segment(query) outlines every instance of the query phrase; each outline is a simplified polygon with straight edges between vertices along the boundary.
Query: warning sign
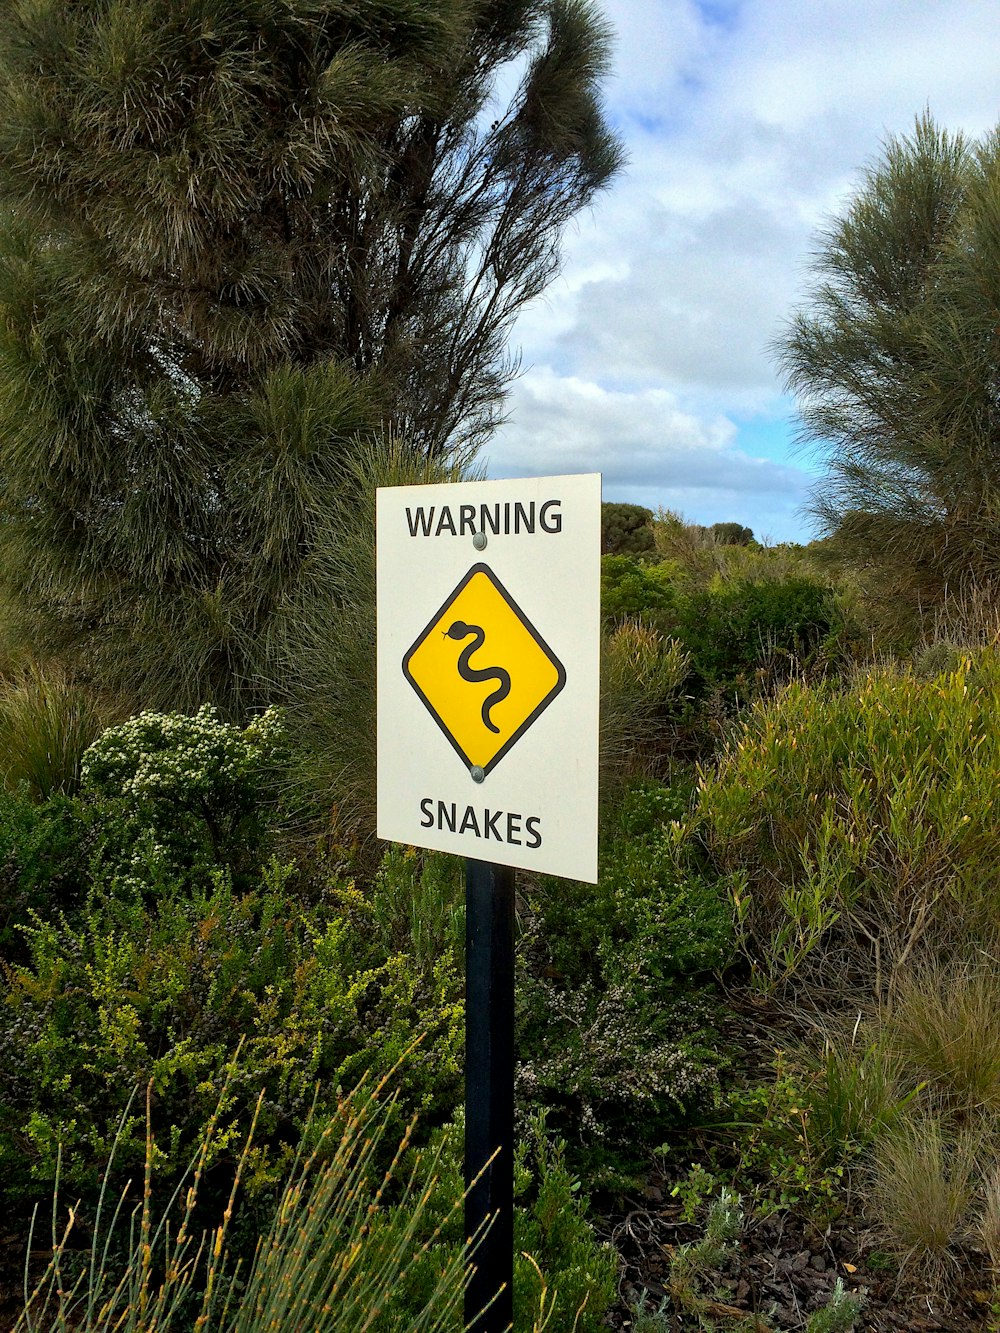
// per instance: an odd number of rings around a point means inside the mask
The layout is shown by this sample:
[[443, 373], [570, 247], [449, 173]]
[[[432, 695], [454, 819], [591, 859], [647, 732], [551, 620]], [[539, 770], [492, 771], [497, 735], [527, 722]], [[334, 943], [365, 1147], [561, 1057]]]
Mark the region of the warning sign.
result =
[[381, 489], [377, 498], [378, 743], [378, 836], [481, 860], [587, 880], [597, 878], [597, 832], [600, 606], [600, 477], [591, 475]]
[[565, 668], [487, 564], [474, 565], [420, 635], [403, 660], [404, 673], [465, 765], [487, 776], [563, 688], [566, 678]]

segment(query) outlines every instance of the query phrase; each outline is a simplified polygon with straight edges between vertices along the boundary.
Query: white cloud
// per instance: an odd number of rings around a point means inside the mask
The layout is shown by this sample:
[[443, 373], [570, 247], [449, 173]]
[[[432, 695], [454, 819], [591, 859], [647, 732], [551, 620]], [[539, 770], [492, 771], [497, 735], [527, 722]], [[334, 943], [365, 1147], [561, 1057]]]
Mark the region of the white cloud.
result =
[[796, 467], [756, 461], [741, 446], [736, 422], [752, 415], [779, 420], [787, 411], [770, 345], [804, 292], [817, 226], [842, 206], [887, 135], [907, 132], [926, 105], [941, 123], [979, 136], [997, 121], [996, 69], [1000, 66], [1000, 30], [995, 5], [974, 0], [830, 0], [811, 4], [781, 0], [604, 0], [603, 10], [619, 33], [616, 72], [607, 89], [609, 109], [625, 135], [631, 159], [625, 173], [566, 238], [564, 274], [521, 319], [513, 335], [531, 372], [514, 388], [511, 417], [490, 448], [494, 473], [561, 471], [571, 464], [600, 469], [619, 487], [691, 487], [699, 505], [726, 498], [712, 466], [725, 469], [729, 494], [775, 505], [780, 522], [794, 526], [792, 492], [801, 493], [803, 473]]
[[788, 228], [755, 201], [730, 201], [702, 219], [654, 205], [645, 216], [645, 234], [631, 235], [633, 261], [627, 276], [599, 277], [574, 292], [574, 320], [562, 325], [555, 339], [558, 360], [598, 379], [667, 385], [687, 401], [700, 401], [707, 408], [748, 411], [767, 405], [775, 397], [775, 377], [768, 347], [794, 295], [794, 281], [782, 259], [791, 239]]
[[784, 514], [785, 525], [803, 500], [809, 478], [799, 469], [751, 456], [734, 446], [738, 428], [725, 416], [704, 417], [682, 410], [673, 394], [661, 389], [613, 390], [577, 377], [559, 375], [547, 366], [526, 373], [516, 388], [513, 419], [504, 436], [502, 451], [492, 451], [491, 476], [521, 476], [602, 471], [606, 498], [662, 505], [699, 518], [714, 505], [734, 518], [756, 506]]

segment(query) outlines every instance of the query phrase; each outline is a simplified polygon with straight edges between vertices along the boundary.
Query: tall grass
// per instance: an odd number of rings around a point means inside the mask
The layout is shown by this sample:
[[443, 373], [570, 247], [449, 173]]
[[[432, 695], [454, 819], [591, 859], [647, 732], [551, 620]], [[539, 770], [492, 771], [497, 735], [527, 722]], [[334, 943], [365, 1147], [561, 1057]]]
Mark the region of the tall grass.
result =
[[812, 1132], [830, 1161], [846, 1162], [868, 1150], [877, 1137], [891, 1128], [905, 1108], [923, 1091], [923, 1084], [908, 1084], [901, 1074], [898, 1061], [878, 1027], [873, 1033], [859, 1024], [855, 1032], [849, 1035], [833, 1032], [826, 1033], [822, 1051], [811, 1059], [814, 1077], [805, 1094], [808, 1105]]
[[950, 1108], [959, 1112], [1000, 1111], [1000, 977], [996, 973], [994, 960], [972, 963], [930, 956], [899, 972], [881, 1017], [884, 1033], [900, 1064], [928, 1083]]
[[[411, 1123], [386, 1171], [377, 1173], [374, 1164], [395, 1104], [383, 1081], [374, 1088], [361, 1085], [343, 1098], [332, 1121], [318, 1134], [307, 1131], [293, 1163], [269, 1231], [260, 1239], [248, 1274], [230, 1262], [229, 1232], [241, 1179], [250, 1159], [253, 1125], [240, 1154], [229, 1199], [218, 1222], [205, 1233], [195, 1232], [195, 1220], [216, 1121], [210, 1121], [200, 1154], [159, 1215], [152, 1204], [155, 1149], [147, 1094], [147, 1151], [141, 1201], [132, 1205], [130, 1186], [115, 1200], [102, 1191], [83, 1265], [79, 1263], [79, 1218], [71, 1207], [60, 1221], [57, 1186], [51, 1221], [51, 1256], [39, 1282], [29, 1291], [14, 1333], [189, 1333], [260, 1333], [266, 1329], [320, 1333], [387, 1333], [391, 1330], [431, 1333], [459, 1328], [467, 1275], [464, 1249], [439, 1245], [442, 1230], [464, 1199], [455, 1199], [450, 1213], [431, 1230], [426, 1221], [441, 1154], [426, 1156], [410, 1148]], [[431, 1279], [422, 1283], [419, 1308], [408, 1306], [403, 1296], [410, 1273], [430, 1255]], [[112, 1258], [124, 1246], [124, 1263]]]
[[31, 799], [42, 801], [57, 793], [74, 794], [79, 784], [82, 756], [86, 750], [120, 714], [108, 701], [98, 699], [92, 692], [77, 682], [57, 663], [28, 663], [0, 683], [0, 777], [7, 788], [25, 787]]
[[1000, 1284], [1000, 1161], [994, 1160], [985, 1174], [980, 1193], [980, 1203], [974, 1229], [974, 1235], [987, 1255], [994, 1285]]
[[600, 742], [602, 769], [602, 785], [606, 794], [626, 778], [648, 773], [659, 758], [667, 725], [667, 710], [676, 699], [688, 670], [688, 659], [678, 642], [635, 620], [625, 620], [605, 637], [602, 645]]
[[953, 1246], [963, 1239], [971, 1222], [971, 1211], [977, 1190], [982, 1137], [972, 1132], [954, 1133], [937, 1113], [914, 1109], [878, 1140], [875, 1148], [868, 1192], [868, 1205], [885, 1239], [905, 1264], [918, 1264], [923, 1280], [932, 1286], [941, 1282], [955, 1264]]

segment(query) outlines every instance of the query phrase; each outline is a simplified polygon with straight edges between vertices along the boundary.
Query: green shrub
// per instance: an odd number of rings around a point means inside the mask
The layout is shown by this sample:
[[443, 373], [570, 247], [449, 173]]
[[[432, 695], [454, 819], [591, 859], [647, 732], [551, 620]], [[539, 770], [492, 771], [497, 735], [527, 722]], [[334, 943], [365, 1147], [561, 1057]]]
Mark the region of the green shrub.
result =
[[[527, 1117], [516, 1143], [514, 1169], [515, 1212], [514, 1221], [514, 1328], [517, 1333], [530, 1333], [541, 1309], [547, 1311], [552, 1332], [576, 1328], [576, 1333], [597, 1333], [605, 1327], [604, 1317], [614, 1294], [618, 1260], [612, 1247], [599, 1243], [588, 1221], [589, 1200], [579, 1178], [566, 1165], [566, 1144], [548, 1131], [544, 1111]], [[444, 1126], [430, 1141], [438, 1167], [431, 1187], [427, 1229], [440, 1228], [445, 1246], [457, 1249], [463, 1243], [462, 1218], [448, 1215], [453, 1200], [462, 1192], [464, 1112], [460, 1109], [452, 1122]], [[401, 1305], [419, 1310], [433, 1284], [436, 1262], [432, 1253], [413, 1267], [412, 1279], [400, 1294]]]
[[543, 1111], [532, 1118], [529, 1134], [521, 1138], [515, 1153], [515, 1329], [529, 1330], [534, 1312], [542, 1305], [544, 1285], [550, 1290], [547, 1308], [553, 1329], [575, 1329], [577, 1333], [597, 1333], [606, 1327], [605, 1315], [615, 1293], [619, 1259], [610, 1245], [599, 1244], [587, 1219], [589, 1201], [579, 1179], [566, 1166], [566, 1142], [548, 1133]]
[[461, 960], [465, 947], [465, 874], [463, 858], [391, 844], [386, 850], [365, 902], [374, 934], [386, 954], [404, 952], [413, 958], [418, 968], [429, 970], [437, 959], [446, 954]]
[[[661, 560], [670, 562], [674, 579], [679, 590], [690, 593], [741, 582], [768, 583], [801, 578], [827, 580], [833, 565], [820, 556], [821, 542], [806, 546], [789, 543], [762, 545], [755, 541], [751, 531], [738, 525], [716, 524], [709, 527], [685, 522], [681, 515], [661, 509], [652, 523], [656, 553]], [[738, 538], [740, 544], [732, 544], [732, 538]]]
[[721, 1267], [732, 1250], [744, 1226], [744, 1216], [739, 1195], [724, 1187], [709, 1207], [704, 1234], [700, 1239], [677, 1247], [671, 1258], [667, 1284], [671, 1301], [675, 1308], [693, 1316], [708, 1312], [710, 1304], [701, 1290], [712, 1271]]
[[601, 558], [601, 608], [603, 621], [607, 627], [612, 627], [625, 620], [639, 620], [658, 628], [678, 606], [679, 595], [674, 583], [672, 566], [663, 564], [642, 562], [626, 554], [608, 554]]
[[[683, 692], [700, 697], [715, 691], [744, 702], [827, 653], [841, 631], [841, 616], [833, 591], [826, 584], [800, 574], [783, 577], [728, 577], [720, 572], [696, 585], [674, 561], [655, 565], [620, 555], [602, 558], [602, 615], [608, 628], [638, 622], [676, 641], [688, 660]], [[726, 551], [743, 551], [741, 547], [719, 547]]]
[[400, 1075], [407, 1104], [437, 1116], [451, 1112], [459, 1088], [462, 1033], [461, 977], [453, 954], [442, 954], [422, 972], [405, 954], [383, 952], [370, 930], [365, 902], [348, 883], [312, 907], [297, 902], [285, 888], [289, 870], [272, 861], [259, 888], [238, 895], [224, 872], [216, 871], [208, 888], [190, 886], [150, 901], [137, 885], [105, 896], [95, 889], [80, 916], [36, 917], [26, 931], [31, 961], [9, 969], [0, 1018], [0, 1158], [9, 1197], [30, 1195], [53, 1180], [61, 1144], [63, 1180], [74, 1190], [92, 1198], [98, 1171], [118, 1131], [117, 1161], [129, 1169], [142, 1157], [144, 1129], [135, 1116], [118, 1122], [132, 1090], [152, 1080], [158, 1115], [167, 1128], [168, 1144], [157, 1151], [165, 1167], [180, 1169], [226, 1078], [229, 1087], [218, 1142], [222, 1148], [245, 1122], [257, 1088], [266, 1088], [254, 1165], [255, 1184], [267, 1185], [306, 1117], [318, 1081], [327, 1100], [340, 1082], [352, 1082], [367, 1068], [379, 1073], [392, 1066], [420, 1031], [429, 1035]]
[[[105, 1171], [96, 1220], [80, 1251], [80, 1214], [72, 1209], [64, 1223], [53, 1207], [54, 1242], [44, 1272], [16, 1326], [18, 1333], [114, 1328], [182, 1333], [193, 1326], [209, 1333], [251, 1333], [288, 1326], [386, 1333], [458, 1329], [466, 1283], [461, 1118], [436, 1133], [426, 1149], [415, 1146], [412, 1120], [394, 1151], [391, 1138], [398, 1116], [399, 1094], [383, 1095], [396, 1069], [375, 1085], [369, 1078], [338, 1100], [327, 1117], [311, 1116], [288, 1167], [280, 1198], [251, 1257], [243, 1256], [234, 1237], [240, 1223], [240, 1185], [253, 1170], [254, 1125], [233, 1145], [234, 1183], [206, 1225], [201, 1209], [223, 1117], [210, 1116], [182, 1184], [161, 1210], [154, 1206], [161, 1154], [151, 1131], [150, 1097], [146, 1109], [145, 1151], [133, 1189], [123, 1195], [124, 1210], [108, 1185], [121, 1174], [112, 1161]], [[609, 1246], [599, 1244], [586, 1220], [587, 1199], [564, 1165], [562, 1144], [547, 1138], [543, 1119], [536, 1119], [529, 1140], [518, 1147], [515, 1170], [515, 1332], [542, 1333], [543, 1328], [599, 1333], [614, 1292], [618, 1259]]]
[[713, 1016], [712, 974], [731, 956], [731, 914], [725, 891], [692, 873], [676, 840], [678, 826], [664, 821], [686, 810], [684, 794], [647, 782], [631, 790], [617, 814], [617, 833], [606, 839], [597, 886], [543, 878], [530, 893], [522, 947], [523, 973], [519, 994], [520, 1051], [518, 1085], [522, 1106], [549, 1106], [553, 1126], [587, 1151], [586, 1177], [593, 1183], [631, 1169], [651, 1144], [658, 1143], [668, 1128], [715, 1093], [718, 1061], [712, 1050]]
[[730, 1150], [737, 1163], [734, 1174], [746, 1192], [754, 1194], [757, 1210], [762, 1214], [797, 1205], [824, 1221], [840, 1211], [839, 1195], [847, 1162], [814, 1118], [815, 1081], [778, 1053], [772, 1082], [730, 1090], [725, 1099], [725, 1112], [731, 1122]]
[[793, 683], [776, 700], [756, 703], [713, 771], [703, 774], [697, 818], [717, 868], [746, 885], [738, 899], [747, 949], [762, 984], [773, 987], [800, 972], [809, 959], [831, 972], [847, 959], [856, 978], [860, 969], [877, 988], [885, 988], [895, 961], [905, 960], [928, 934], [951, 936], [966, 951], [971, 937], [990, 937], [996, 928], [996, 886], [1000, 879], [1000, 844], [996, 837], [996, 775], [1000, 768], [1000, 658], [988, 651], [956, 672], [928, 681], [894, 670], [878, 670], [850, 689]]
[[846, 1292], [842, 1279], [838, 1277], [830, 1294], [828, 1304], [811, 1314], [805, 1333], [852, 1333], [863, 1307], [864, 1296]]
[[851, 1184], [862, 1179], [873, 1146], [897, 1125], [924, 1087], [909, 1080], [883, 1041], [871, 1040], [861, 1027], [849, 1035], [828, 1038], [822, 1050], [778, 1051], [764, 1081], [741, 1084], [725, 1090], [711, 1124], [704, 1124], [701, 1143], [707, 1145], [710, 1170], [697, 1160], [671, 1193], [682, 1201], [685, 1221], [692, 1221], [706, 1198], [713, 1197], [723, 1179], [739, 1185], [760, 1216], [792, 1206], [822, 1224], [841, 1212]]
[[551, 878], [543, 879], [532, 897], [550, 968], [569, 986], [588, 981], [619, 982], [641, 960], [641, 970], [658, 984], [686, 984], [693, 976], [702, 978], [722, 968], [730, 956], [732, 936], [731, 910], [725, 892], [694, 874], [687, 859], [687, 848], [679, 842], [692, 793], [689, 788], [646, 781], [634, 783], [624, 794], [604, 842], [598, 884], [589, 886]]
[[762, 682], [785, 678], [815, 657], [825, 641], [836, 632], [839, 620], [832, 592], [822, 584], [802, 577], [770, 582], [741, 581], [714, 586], [691, 595], [679, 606], [677, 622], [669, 627], [689, 655], [693, 680], [690, 687], [703, 691], [717, 689], [756, 694]]
[[22, 782], [12, 790], [0, 791], [0, 956], [23, 961], [26, 949], [18, 925], [27, 922], [30, 908], [42, 914], [75, 913], [93, 882], [128, 895], [137, 888], [152, 896], [193, 887], [208, 888], [216, 871], [224, 869], [238, 887], [252, 887], [274, 842], [273, 829], [277, 815], [274, 778], [285, 758], [279, 715], [271, 710], [242, 730], [224, 722], [207, 706], [195, 716], [143, 714], [103, 732], [83, 753], [79, 767], [79, 796], [70, 797], [54, 791], [43, 797], [39, 783]]
[[22, 789], [16, 792], [0, 791], [0, 959], [10, 964], [26, 959], [26, 943], [20, 927], [28, 921], [31, 911], [70, 910], [79, 905], [86, 891], [93, 824], [88, 809], [77, 799], [56, 795], [41, 803], [31, 801]]

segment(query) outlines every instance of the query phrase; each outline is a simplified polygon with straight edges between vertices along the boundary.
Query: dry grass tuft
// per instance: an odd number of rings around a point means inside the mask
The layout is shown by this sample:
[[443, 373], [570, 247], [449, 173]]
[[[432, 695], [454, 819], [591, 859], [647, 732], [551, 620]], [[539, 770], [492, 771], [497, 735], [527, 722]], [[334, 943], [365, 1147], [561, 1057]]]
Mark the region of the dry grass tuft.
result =
[[64, 668], [56, 664], [31, 663], [0, 683], [0, 779], [9, 789], [24, 785], [32, 799], [42, 801], [57, 793], [72, 794], [79, 785], [81, 761], [85, 751], [109, 725], [120, 718], [120, 712], [75, 681]]
[[994, 1281], [1000, 1280], [1000, 1160], [996, 1160], [986, 1174], [980, 1193], [980, 1203], [974, 1226], [974, 1237], [988, 1256]]
[[901, 1063], [925, 1079], [955, 1110], [1000, 1109], [1000, 975], [986, 965], [960, 967], [935, 957], [898, 971], [883, 1018], [886, 1037]]
[[939, 1116], [921, 1111], [901, 1116], [893, 1129], [880, 1137], [874, 1150], [869, 1205], [887, 1242], [904, 1264], [919, 1263], [931, 1286], [939, 1285], [954, 1263], [952, 1247], [965, 1236], [976, 1189], [981, 1138], [967, 1132], [952, 1134]]

